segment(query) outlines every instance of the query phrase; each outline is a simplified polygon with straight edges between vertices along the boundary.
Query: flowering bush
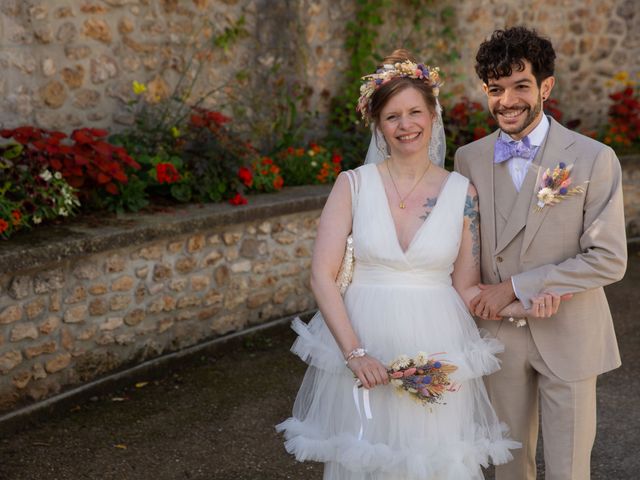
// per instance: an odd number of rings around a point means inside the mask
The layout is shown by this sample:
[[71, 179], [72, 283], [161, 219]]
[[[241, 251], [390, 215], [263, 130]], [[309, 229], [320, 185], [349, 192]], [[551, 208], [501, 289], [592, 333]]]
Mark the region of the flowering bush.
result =
[[627, 72], [618, 72], [608, 84], [610, 86], [617, 86], [618, 90], [608, 96], [613, 102], [609, 109], [609, 120], [605, 127], [600, 131], [598, 138], [615, 149], [619, 153], [640, 150], [640, 92], [635, 81], [631, 80]]
[[[251, 164], [252, 170], [250, 182], [244, 183], [252, 190], [260, 192], [274, 192], [282, 189], [284, 181], [280, 173], [280, 168], [270, 157], [264, 156], [253, 160]], [[239, 176], [249, 179], [247, 171], [249, 169], [240, 169]]]
[[127, 170], [136, 170], [141, 167], [129, 156], [124, 148], [112, 144], [104, 140], [108, 133], [104, 130], [85, 128], [74, 130], [69, 138], [65, 133], [41, 129], [29, 126], [25, 126], [10, 130], [0, 130], [1, 137], [15, 140], [22, 147], [12, 160], [13, 164], [25, 166], [28, 170], [34, 168], [39, 171], [50, 169], [55, 172], [59, 172], [70, 185], [78, 190], [79, 197], [88, 203], [100, 203], [103, 195], [119, 195], [121, 186], [128, 182]]
[[277, 154], [277, 163], [281, 166], [284, 183], [289, 186], [302, 185], [332, 183], [342, 169], [342, 156], [336, 152], [331, 152], [325, 147], [312, 142], [307, 149], [290, 147], [282, 151]]
[[29, 166], [16, 164], [11, 160], [19, 157], [23, 146], [16, 144], [0, 147], [0, 175], [4, 180], [0, 185], [0, 237], [7, 238], [22, 228], [30, 228], [47, 220], [74, 215], [80, 205], [77, 196], [77, 191], [67, 183], [60, 172], [53, 173], [47, 168], [42, 169], [36, 165]]
[[447, 149], [447, 161], [453, 161], [453, 156], [457, 148], [479, 139], [489, 134], [496, 128], [497, 124], [495, 120], [485, 108], [479, 102], [475, 102], [466, 97], [462, 97], [462, 100], [456, 103], [452, 108], [445, 110], [443, 119], [446, 133]]

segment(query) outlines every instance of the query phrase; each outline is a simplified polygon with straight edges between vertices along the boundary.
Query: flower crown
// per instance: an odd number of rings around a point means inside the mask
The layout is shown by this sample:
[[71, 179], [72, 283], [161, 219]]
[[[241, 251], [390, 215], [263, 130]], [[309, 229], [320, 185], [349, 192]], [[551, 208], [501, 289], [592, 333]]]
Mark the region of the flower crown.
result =
[[376, 89], [380, 86], [395, 78], [407, 78], [423, 80], [427, 84], [433, 89], [433, 94], [437, 98], [439, 93], [439, 89], [443, 84], [440, 78], [438, 67], [433, 67], [423, 64], [417, 64], [409, 60], [392, 64], [385, 64], [374, 73], [362, 77], [363, 83], [360, 88], [360, 95], [356, 109], [362, 116], [364, 120], [367, 124], [370, 117], [370, 108], [371, 98]]

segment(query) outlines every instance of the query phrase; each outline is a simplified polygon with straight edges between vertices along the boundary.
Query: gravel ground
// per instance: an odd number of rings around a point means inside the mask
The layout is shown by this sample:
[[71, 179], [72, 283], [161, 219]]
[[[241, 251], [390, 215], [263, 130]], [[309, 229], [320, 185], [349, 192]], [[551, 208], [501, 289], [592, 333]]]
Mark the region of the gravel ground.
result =
[[[322, 466], [314, 462], [298, 463], [287, 455], [273, 426], [289, 415], [295, 395], [305, 369], [304, 364], [287, 351], [294, 336], [284, 325], [230, 341], [209, 353], [186, 359], [174, 367], [147, 373], [145, 377], [127, 378], [127, 388], [87, 395], [54, 406], [46, 413], [24, 418], [20, 430], [13, 425], [10, 433], [0, 433], [0, 480], [49, 480], [108, 479], [163, 480], [194, 479], [221, 480], [322, 479]], [[640, 457], [634, 452], [640, 441], [640, 418], [637, 400], [640, 395], [640, 326], [637, 321], [640, 304], [640, 255], [633, 251], [625, 280], [607, 289], [623, 357], [623, 367], [601, 377], [598, 384], [599, 400], [599, 429], [592, 459], [592, 480], [628, 480], [640, 478]], [[486, 479], [493, 479], [492, 473], [488, 470]]]

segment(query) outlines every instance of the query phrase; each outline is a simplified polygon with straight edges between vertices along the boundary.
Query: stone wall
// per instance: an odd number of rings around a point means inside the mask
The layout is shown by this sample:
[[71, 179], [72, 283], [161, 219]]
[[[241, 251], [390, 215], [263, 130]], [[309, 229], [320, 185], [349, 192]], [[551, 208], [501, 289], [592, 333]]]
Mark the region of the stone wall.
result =
[[[71, 385], [86, 382], [103, 374], [252, 325], [311, 309], [314, 301], [308, 284], [311, 252], [320, 208], [326, 197], [326, 188], [320, 188], [309, 198], [292, 188], [293, 195], [264, 196], [262, 200], [251, 197], [255, 205], [233, 209], [228, 205], [195, 206], [149, 216], [133, 215], [101, 224], [76, 222], [66, 226], [43, 228], [39, 234], [47, 238], [40, 249], [38, 238], [27, 233], [3, 244], [0, 256], [0, 411], [50, 396]], [[88, 253], [76, 254], [76, 248]]]
[[[0, 4], [0, 66], [4, 72], [0, 84], [0, 123], [5, 127], [30, 124], [67, 130], [77, 126], [114, 127], [132, 121], [124, 104], [132, 98], [131, 81], [148, 82], [150, 99], [170, 92], [184, 71], [188, 82], [202, 66], [191, 98], [216, 88], [209, 105], [245, 115], [243, 124], [250, 125], [255, 138], [269, 138], [281, 98], [272, 92], [302, 92], [302, 110], [320, 111], [319, 123], [325, 118], [331, 96], [336, 94], [349, 59], [344, 48], [347, 21], [353, 20], [356, 9], [355, 0], [59, 0], [55, 2], [39, 0], [3, 0]], [[556, 99], [560, 100], [567, 119], [582, 118], [584, 127], [592, 128], [606, 119], [608, 80], [615, 71], [627, 70], [634, 76], [640, 71], [640, 14], [636, 0], [447, 0], [423, 4], [435, 14], [426, 17], [420, 29], [401, 22], [410, 7], [409, 1], [392, 2], [379, 36], [377, 48], [382, 55], [401, 45], [409, 45], [420, 59], [438, 59], [455, 48], [461, 55], [460, 61], [448, 61], [440, 67], [448, 74], [445, 92], [453, 93], [452, 102], [464, 94], [480, 100], [482, 96], [472, 65], [477, 46], [493, 29], [524, 23], [550, 37], [558, 50]], [[197, 50], [240, 20], [244, 18], [244, 34], [227, 46], [199, 56]], [[442, 21], [439, 12], [452, 5], [456, 16], [452, 24], [455, 40], [433, 37]]]

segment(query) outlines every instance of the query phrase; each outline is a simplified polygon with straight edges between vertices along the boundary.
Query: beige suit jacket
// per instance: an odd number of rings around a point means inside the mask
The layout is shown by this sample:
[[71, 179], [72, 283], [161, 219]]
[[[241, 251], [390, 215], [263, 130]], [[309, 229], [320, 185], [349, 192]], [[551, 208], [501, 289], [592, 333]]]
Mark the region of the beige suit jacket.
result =
[[[551, 371], [563, 380], [577, 381], [614, 369], [621, 364], [611, 315], [603, 287], [623, 278], [627, 258], [620, 164], [612, 149], [594, 140], [569, 130], [550, 118], [549, 132], [531, 165], [519, 193], [515, 190], [505, 162], [493, 165], [493, 151], [499, 131], [458, 149], [455, 158], [455, 169], [470, 179], [478, 191], [481, 228], [481, 268], [483, 283], [495, 284], [513, 277], [514, 286], [523, 304], [528, 307], [531, 297], [542, 291], [574, 294], [573, 298], [562, 303], [556, 315], [546, 319], [529, 319], [529, 328], [538, 349]], [[571, 171], [572, 186], [582, 186], [585, 192], [563, 199], [557, 204], [538, 210], [536, 197], [544, 170], [556, 167], [561, 162], [573, 167]], [[498, 338], [500, 328], [517, 328], [505, 320], [499, 322], [478, 320], [479, 326], [487, 329]]]

